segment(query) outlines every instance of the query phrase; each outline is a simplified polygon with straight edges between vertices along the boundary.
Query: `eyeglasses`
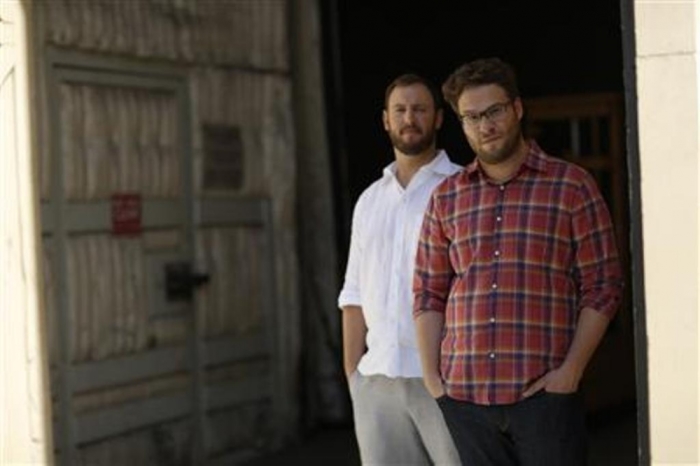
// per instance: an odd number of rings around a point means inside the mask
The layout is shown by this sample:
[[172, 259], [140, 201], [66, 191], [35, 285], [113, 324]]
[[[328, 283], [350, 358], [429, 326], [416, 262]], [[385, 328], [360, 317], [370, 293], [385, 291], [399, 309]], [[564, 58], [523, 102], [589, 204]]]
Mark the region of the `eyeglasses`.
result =
[[505, 117], [508, 108], [511, 104], [511, 101], [497, 103], [492, 105], [482, 112], [469, 112], [459, 117], [463, 126], [473, 127], [477, 127], [483, 118], [490, 122], [497, 122], [501, 120]]

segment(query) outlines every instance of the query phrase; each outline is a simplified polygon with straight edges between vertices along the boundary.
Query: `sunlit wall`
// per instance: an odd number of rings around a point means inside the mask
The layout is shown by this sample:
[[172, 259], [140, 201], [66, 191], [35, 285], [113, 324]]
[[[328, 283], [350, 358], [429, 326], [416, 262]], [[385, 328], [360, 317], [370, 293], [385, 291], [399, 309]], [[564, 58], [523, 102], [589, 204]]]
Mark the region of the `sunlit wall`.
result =
[[646, 302], [651, 462], [655, 465], [700, 465], [700, 368], [699, 285], [700, 281], [699, 230], [700, 194], [698, 96], [699, 5], [697, 0], [679, 1], [635, 0], [639, 135]]

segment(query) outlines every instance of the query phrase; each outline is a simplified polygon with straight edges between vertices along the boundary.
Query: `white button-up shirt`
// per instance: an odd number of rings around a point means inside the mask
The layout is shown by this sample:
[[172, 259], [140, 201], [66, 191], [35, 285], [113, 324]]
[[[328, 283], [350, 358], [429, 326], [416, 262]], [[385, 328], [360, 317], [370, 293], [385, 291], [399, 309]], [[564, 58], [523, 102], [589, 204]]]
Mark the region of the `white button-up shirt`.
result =
[[355, 305], [361, 307], [368, 330], [366, 339], [367, 351], [360, 360], [358, 369], [362, 375], [382, 374], [391, 377], [421, 377], [422, 373], [412, 314], [412, 283], [416, 251], [424, 214], [431, 195], [436, 186], [447, 177], [461, 170], [460, 166], [452, 163], [443, 150], [434, 159], [416, 172], [405, 189], [401, 186], [396, 177], [396, 162], [385, 168], [382, 177], [367, 188], [357, 201], [353, 216], [350, 248], [344, 285], [337, 300], [340, 307]]

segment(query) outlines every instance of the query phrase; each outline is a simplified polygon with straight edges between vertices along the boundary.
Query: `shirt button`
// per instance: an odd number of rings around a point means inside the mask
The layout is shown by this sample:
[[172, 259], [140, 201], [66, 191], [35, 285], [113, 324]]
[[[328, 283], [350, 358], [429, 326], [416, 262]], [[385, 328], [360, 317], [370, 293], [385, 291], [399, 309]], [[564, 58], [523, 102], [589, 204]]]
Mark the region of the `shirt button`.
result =
[[494, 251], [494, 256], [498, 257], [499, 255], [500, 257], [500, 252], [501, 251], [498, 250]]
[[491, 352], [493, 353], [489, 353], [489, 358], [493, 360], [493, 358], [494, 360], [496, 356], [495, 353]]
[[491, 286], [491, 288], [495, 290], [496, 288], [497, 290], [498, 285], [495, 283], [494, 282]]
[[490, 323], [495, 323], [496, 320], [495, 317], [492, 317], [489, 319]]
[[500, 185], [499, 187], [500, 191], [504, 191], [505, 190], [505, 186], [504, 185]]
[[501, 222], [502, 221], [502, 217], [501, 216], [497, 216], [496, 219], [497, 222]]

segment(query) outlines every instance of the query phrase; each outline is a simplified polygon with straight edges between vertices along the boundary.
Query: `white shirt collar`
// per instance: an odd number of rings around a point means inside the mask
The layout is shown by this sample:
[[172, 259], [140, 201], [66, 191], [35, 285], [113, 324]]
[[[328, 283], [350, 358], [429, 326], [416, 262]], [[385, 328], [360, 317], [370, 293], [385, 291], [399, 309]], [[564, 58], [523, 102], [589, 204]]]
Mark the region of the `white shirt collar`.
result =
[[[439, 149], [435, 157], [427, 164], [421, 167], [418, 171], [424, 171], [429, 170], [438, 175], [447, 176], [451, 175], [453, 172], [451, 163], [446, 153], [443, 149]], [[383, 178], [389, 180], [387, 179], [395, 178], [396, 174], [396, 161], [393, 161], [383, 169]]]

